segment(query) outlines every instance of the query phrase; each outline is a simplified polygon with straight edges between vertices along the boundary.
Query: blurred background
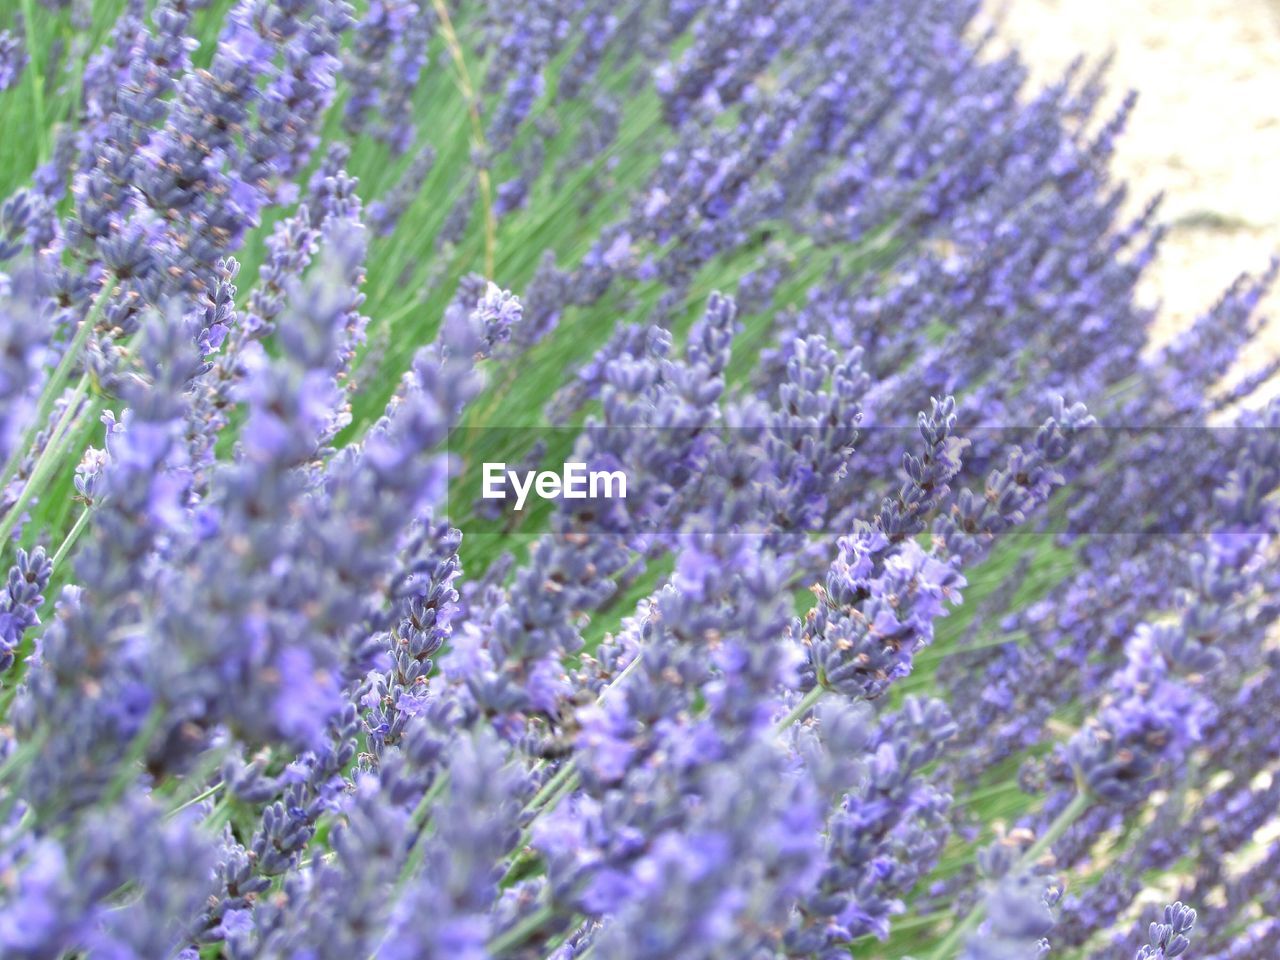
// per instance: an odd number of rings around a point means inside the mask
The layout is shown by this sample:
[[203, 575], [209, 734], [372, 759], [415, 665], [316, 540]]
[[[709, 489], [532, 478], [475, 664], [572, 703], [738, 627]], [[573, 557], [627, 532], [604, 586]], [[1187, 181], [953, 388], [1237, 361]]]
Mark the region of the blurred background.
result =
[[[1280, 249], [1280, 0], [1010, 0], [1004, 8], [991, 8], [1000, 19], [1004, 41], [1022, 49], [1036, 83], [1051, 82], [1080, 53], [1093, 60], [1111, 54], [1110, 107], [1117, 108], [1128, 90], [1139, 91], [1137, 107], [1118, 148], [1113, 169], [1131, 185], [1129, 204], [1136, 209], [1155, 193], [1164, 191], [1163, 219], [1171, 228], [1160, 258], [1147, 276], [1146, 296], [1162, 301], [1161, 334], [1169, 335], [1206, 307], [1243, 270], [1261, 271]], [[1264, 310], [1275, 321], [1263, 337], [1268, 352], [1280, 356], [1280, 297], [1273, 291]]]

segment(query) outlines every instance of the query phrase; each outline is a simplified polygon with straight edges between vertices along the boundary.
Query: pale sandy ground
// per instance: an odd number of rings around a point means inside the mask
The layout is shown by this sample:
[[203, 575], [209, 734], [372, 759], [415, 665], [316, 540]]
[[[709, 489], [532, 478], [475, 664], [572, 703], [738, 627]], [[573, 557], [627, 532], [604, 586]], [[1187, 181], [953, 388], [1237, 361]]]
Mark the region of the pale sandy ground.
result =
[[[1261, 271], [1280, 248], [1280, 0], [1009, 0], [1001, 11], [995, 3], [991, 8], [1003, 21], [1004, 35], [1023, 51], [1036, 82], [1052, 81], [1077, 53], [1096, 58], [1115, 52], [1111, 83], [1113, 104], [1130, 88], [1139, 91], [1138, 105], [1115, 159], [1115, 171], [1132, 185], [1135, 203], [1164, 191], [1164, 220], [1173, 226], [1160, 259], [1149, 275], [1144, 294], [1163, 303], [1161, 335], [1180, 328], [1206, 307], [1243, 270]], [[1265, 310], [1276, 321], [1265, 337], [1264, 349], [1271, 355], [1280, 354], [1280, 296], [1272, 293]]]

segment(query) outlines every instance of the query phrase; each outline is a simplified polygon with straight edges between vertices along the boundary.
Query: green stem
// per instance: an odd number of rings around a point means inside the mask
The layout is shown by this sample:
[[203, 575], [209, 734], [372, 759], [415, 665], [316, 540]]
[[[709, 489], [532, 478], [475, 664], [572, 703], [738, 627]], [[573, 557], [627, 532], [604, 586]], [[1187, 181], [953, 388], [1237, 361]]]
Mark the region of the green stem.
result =
[[[1090, 805], [1091, 798], [1087, 791], [1081, 789], [1066, 808], [1062, 810], [1049, 827], [1023, 855], [1011, 871], [1017, 873], [1027, 869], [1057, 842]], [[985, 903], [980, 902], [961, 922], [954, 926], [940, 944], [929, 956], [929, 960], [947, 960], [966, 937], [979, 925], [985, 914]]]
[[33, 120], [37, 133], [37, 164], [43, 164], [46, 158], [46, 141], [47, 125], [45, 121], [44, 96], [44, 75], [40, 57], [41, 46], [35, 35], [35, 12], [33, 0], [21, 0], [25, 37], [26, 52], [29, 60], [28, 71], [31, 76]]
[[819, 684], [809, 691], [793, 709], [779, 721], [775, 730], [780, 735], [801, 719], [827, 692], [827, 688]]
[[[397, 894], [403, 889], [404, 885], [420, 864], [425, 854], [425, 846], [429, 833], [428, 824], [424, 823], [409, 853], [397, 879], [395, 889]], [[426, 820], [434, 803], [443, 793], [449, 784], [450, 778], [447, 771], [442, 773], [424, 794], [411, 816], [411, 823], [422, 823]]]
[[4, 762], [0, 766], [0, 784], [6, 783], [10, 775], [21, 768], [42, 750], [44, 737], [40, 737], [35, 740], [18, 745]]
[[555, 915], [554, 907], [549, 903], [541, 906], [535, 911], [522, 919], [487, 944], [488, 953], [496, 955], [521, 944], [535, 933]]
[[[472, 83], [465, 56], [444, 0], [432, 0], [444, 41], [456, 68], [458, 87], [465, 101], [470, 121], [473, 143], [484, 160], [484, 164], [489, 164], [488, 151], [480, 109], [479, 98]], [[496, 220], [490, 174], [487, 166], [480, 166], [476, 171], [484, 219], [484, 250], [486, 279], [494, 280], [496, 249]]]
[[1062, 811], [1045, 832], [1026, 852], [1019, 861], [1018, 869], [1027, 869], [1057, 842], [1082, 814], [1088, 809], [1092, 798], [1086, 790], [1080, 790], [1067, 807]]
[[154, 706], [139, 731], [133, 738], [125, 754], [121, 759], [118, 770], [103, 794], [104, 805], [109, 806], [115, 803], [124, 793], [137, 774], [135, 767], [145, 756], [152, 740], [163, 724], [165, 712]]
[[214, 795], [224, 788], [225, 784], [223, 781], [219, 781], [205, 790], [174, 808], [166, 814], [166, 818], [171, 818], [188, 808], [200, 803]]
[[[549, 778], [526, 805], [521, 815], [536, 814], [540, 809], [552, 807], [568, 792], [575, 788], [580, 781], [573, 758], [569, 758], [557, 773]], [[602, 691], [597, 699], [597, 704], [603, 703], [605, 697], [633, 671], [641, 661], [643, 654], [642, 649]], [[535, 772], [543, 761], [534, 767]], [[571, 785], [565, 789], [567, 783]]]
[[[542, 808], [534, 813], [534, 820], [539, 815], [555, 808], [563, 798], [573, 792], [581, 784], [581, 777], [573, 765], [567, 764], [553, 779], [558, 781], [555, 788], [548, 796]], [[532, 821], [523, 830], [516, 846], [516, 856], [500, 882], [500, 886], [505, 886], [517, 879], [526, 865], [537, 858], [537, 854], [527, 849], [532, 839]]]
[[[36, 741], [18, 745], [11, 755], [0, 767], [0, 784], [5, 784], [11, 777], [19, 772], [38, 755], [47, 736], [39, 736]], [[9, 822], [12, 811], [19, 798], [19, 791], [15, 785], [10, 785], [0, 792], [0, 822]], [[22, 815], [24, 823], [31, 814], [31, 808]]]
[[220, 832], [225, 825], [230, 821], [232, 792], [226, 790], [221, 796], [211, 811], [204, 819], [202, 823], [205, 828], [215, 833]]
[[572, 775], [577, 767], [570, 758], [553, 776], [549, 778], [525, 806], [521, 813], [526, 814], [535, 812], [549, 801], [551, 797], [557, 793], [563, 783]]
[[[536, 854], [526, 851], [532, 836], [532, 819], [556, 807], [563, 798], [574, 791], [581, 784], [581, 777], [574, 761], [571, 757], [539, 790], [522, 811], [522, 816], [531, 816], [531, 823], [524, 828], [516, 845], [516, 856], [500, 883], [504, 885], [518, 877], [524, 866], [536, 858]], [[628, 676], [640, 661], [643, 651], [639, 651], [614, 680], [601, 691], [596, 703], [602, 703], [610, 691]]]
[[[425, 857], [427, 840], [431, 833], [430, 823], [424, 823], [414, 842], [398, 875], [388, 900], [393, 903], [398, 902], [407, 882], [416, 871]], [[446, 790], [450, 781], [449, 773], [445, 770], [424, 794], [411, 815], [411, 824], [426, 821], [435, 802]], [[376, 960], [382, 949], [383, 942], [379, 942], [367, 960]], [[390, 932], [389, 926], [383, 940]]]
[[87, 506], [81, 513], [53, 556], [51, 563], [55, 570], [59, 567], [82, 532], [87, 525], [90, 515], [90, 510]]
[[[89, 337], [105, 305], [106, 295], [101, 294], [63, 353], [58, 365], [45, 385], [36, 411], [21, 441], [14, 449], [0, 474], [0, 490], [6, 488], [16, 473], [23, 456], [31, 449], [37, 435], [49, 416], [57, 399], [61, 395], [70, 375], [71, 370]], [[82, 382], [87, 386], [87, 379], [82, 378]]]
[[42, 489], [51, 474], [59, 463], [68, 446], [68, 439], [74, 435], [71, 425], [78, 419], [80, 403], [87, 389], [88, 381], [86, 376], [78, 384], [18, 497], [0, 522], [0, 551], [6, 545], [26, 506], [38, 490]]

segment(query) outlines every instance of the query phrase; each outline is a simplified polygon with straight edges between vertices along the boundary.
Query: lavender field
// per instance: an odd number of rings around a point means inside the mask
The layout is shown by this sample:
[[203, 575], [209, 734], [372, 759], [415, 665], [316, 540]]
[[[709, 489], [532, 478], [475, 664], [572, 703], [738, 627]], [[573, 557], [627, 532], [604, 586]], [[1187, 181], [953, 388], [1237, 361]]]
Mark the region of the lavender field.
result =
[[1133, 100], [1108, 113], [1106, 65], [1081, 59], [1045, 87], [986, 25], [976, 0], [7, 0], [0, 21], [0, 960], [572, 960], [1280, 960], [1280, 644], [1280, 407], [1259, 308], [1277, 270], [1243, 276], [1170, 339], [1143, 290], [1166, 230], [1159, 202], [1135, 198], [1111, 171]]

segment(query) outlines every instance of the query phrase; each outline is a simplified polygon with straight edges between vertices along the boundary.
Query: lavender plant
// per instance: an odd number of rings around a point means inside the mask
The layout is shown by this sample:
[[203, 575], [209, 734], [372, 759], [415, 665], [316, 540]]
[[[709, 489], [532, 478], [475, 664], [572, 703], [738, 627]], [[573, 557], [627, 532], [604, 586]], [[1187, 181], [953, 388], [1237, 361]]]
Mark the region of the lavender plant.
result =
[[[1276, 944], [1277, 657], [1280, 401], [1263, 402], [1275, 364], [1249, 365], [1273, 268], [1236, 284], [1173, 343], [1157, 344], [1137, 286], [1163, 235], [1155, 202], [1133, 212], [1107, 167], [1131, 108], [1100, 117], [1105, 70], [1078, 64], [1045, 90], [1031, 89], [1016, 54], [996, 55], [977, 0], [751, 2], [348, 0], [72, 0], [0, 15], [0, 354], [0, 957], [707, 960], [1270, 957]], [[627, 486], [573, 493], [569, 464]], [[506, 494], [526, 482], [520, 505], [481, 492], [497, 462]], [[563, 461], [556, 487], [532, 475]]]

